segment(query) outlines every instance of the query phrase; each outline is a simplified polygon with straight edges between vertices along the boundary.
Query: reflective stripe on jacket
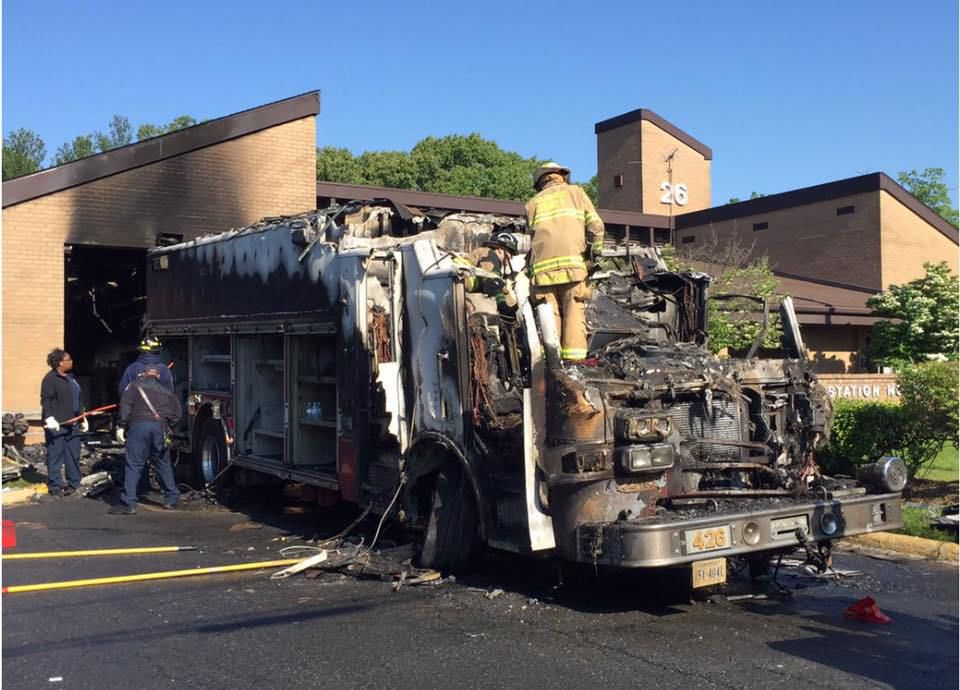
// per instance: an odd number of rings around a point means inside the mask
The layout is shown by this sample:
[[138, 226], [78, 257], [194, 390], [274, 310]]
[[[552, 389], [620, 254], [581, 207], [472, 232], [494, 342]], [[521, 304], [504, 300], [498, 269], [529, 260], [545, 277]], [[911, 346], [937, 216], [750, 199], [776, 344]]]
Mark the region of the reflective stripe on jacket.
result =
[[603, 223], [586, 193], [579, 186], [556, 182], [544, 188], [527, 203], [526, 210], [528, 229], [532, 236], [530, 271], [535, 285], [552, 285], [583, 281], [587, 274], [587, 267], [583, 256], [589, 246], [596, 252], [602, 248], [604, 229]]

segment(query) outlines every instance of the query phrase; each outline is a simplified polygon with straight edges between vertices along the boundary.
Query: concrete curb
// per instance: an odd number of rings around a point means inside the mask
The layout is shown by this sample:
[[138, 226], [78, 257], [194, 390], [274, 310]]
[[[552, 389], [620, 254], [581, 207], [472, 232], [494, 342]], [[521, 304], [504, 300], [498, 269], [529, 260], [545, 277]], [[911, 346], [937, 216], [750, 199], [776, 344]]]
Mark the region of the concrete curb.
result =
[[886, 532], [877, 532], [877, 533], [857, 535], [843, 540], [853, 544], [899, 552], [936, 560], [952, 562], [960, 562], [960, 548], [958, 544]]
[[39, 484], [35, 487], [28, 487], [6, 491], [2, 491], [2, 505], [5, 506], [20, 504], [29, 502], [37, 495], [47, 494], [47, 486], [44, 484]]

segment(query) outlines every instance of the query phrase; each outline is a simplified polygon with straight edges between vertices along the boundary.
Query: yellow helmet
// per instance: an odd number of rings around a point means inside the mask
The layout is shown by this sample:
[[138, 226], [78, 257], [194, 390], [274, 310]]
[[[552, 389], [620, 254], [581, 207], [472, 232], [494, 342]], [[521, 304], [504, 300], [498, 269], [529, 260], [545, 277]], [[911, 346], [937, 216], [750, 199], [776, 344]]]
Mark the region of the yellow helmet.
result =
[[533, 181], [535, 189], [539, 187], [539, 180], [545, 175], [551, 173], [557, 173], [562, 175], [565, 181], [568, 181], [571, 173], [570, 169], [552, 161], [550, 161], [540, 166], [535, 172]]

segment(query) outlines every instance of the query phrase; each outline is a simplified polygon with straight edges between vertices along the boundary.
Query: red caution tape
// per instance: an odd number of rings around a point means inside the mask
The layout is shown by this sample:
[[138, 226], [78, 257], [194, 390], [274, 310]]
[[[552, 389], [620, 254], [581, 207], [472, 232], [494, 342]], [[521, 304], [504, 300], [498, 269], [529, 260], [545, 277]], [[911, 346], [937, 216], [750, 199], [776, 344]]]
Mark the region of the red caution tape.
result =
[[884, 624], [890, 623], [892, 619], [881, 611], [873, 598], [868, 596], [854, 603], [845, 610], [844, 615], [847, 618], [868, 622]]

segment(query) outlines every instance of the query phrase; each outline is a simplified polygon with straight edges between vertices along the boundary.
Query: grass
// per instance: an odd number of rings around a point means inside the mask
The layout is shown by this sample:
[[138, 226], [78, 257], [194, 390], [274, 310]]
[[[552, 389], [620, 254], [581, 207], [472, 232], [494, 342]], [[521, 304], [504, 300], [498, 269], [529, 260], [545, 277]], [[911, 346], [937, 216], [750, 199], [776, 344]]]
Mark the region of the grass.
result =
[[956, 542], [956, 540], [950, 533], [941, 530], [935, 529], [929, 525], [930, 520], [935, 516], [925, 508], [911, 507], [904, 506], [903, 511], [904, 528], [898, 532], [906, 535], [949, 542]]
[[940, 481], [957, 481], [960, 476], [960, 459], [958, 459], [958, 449], [953, 446], [952, 443], [946, 443], [933, 463], [927, 468], [918, 473], [919, 478]]
[[30, 488], [34, 487], [43, 482], [36, 482], [30, 481], [21, 477], [15, 480], [3, 482], [2, 487], [4, 489], [9, 489]]

